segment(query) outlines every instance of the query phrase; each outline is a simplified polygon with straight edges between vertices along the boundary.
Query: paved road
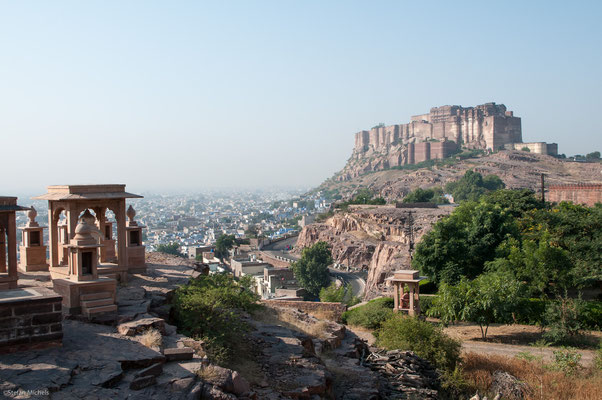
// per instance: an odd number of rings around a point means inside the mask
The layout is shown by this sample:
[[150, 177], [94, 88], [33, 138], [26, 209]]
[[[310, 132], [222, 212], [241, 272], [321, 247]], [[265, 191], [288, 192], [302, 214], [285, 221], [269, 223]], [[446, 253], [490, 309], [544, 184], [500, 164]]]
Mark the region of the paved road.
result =
[[[342, 281], [351, 285], [353, 291], [353, 295], [358, 296], [362, 296], [365, 289], [365, 280], [357, 274], [352, 272], [345, 272], [333, 268], [329, 268], [331, 275], [342, 280]], [[290, 238], [264, 246], [262, 251], [276, 255], [295, 260], [299, 259], [298, 255], [291, 253], [287, 251], [288, 248], [292, 249], [296, 244], [298, 237], [295, 236]]]
[[286, 250], [289, 245], [291, 250], [296, 244], [298, 237], [299, 236], [293, 236], [293, 237], [267, 245], [262, 248], [262, 250], [276, 251], [280, 251], [285, 250], [286, 252]]
[[341, 279], [345, 284], [350, 284], [352, 288], [353, 294], [355, 296], [361, 297], [363, 295], [365, 288], [365, 281], [362, 277], [355, 273], [349, 272], [340, 271], [333, 268], [329, 268], [330, 273], [337, 278]]

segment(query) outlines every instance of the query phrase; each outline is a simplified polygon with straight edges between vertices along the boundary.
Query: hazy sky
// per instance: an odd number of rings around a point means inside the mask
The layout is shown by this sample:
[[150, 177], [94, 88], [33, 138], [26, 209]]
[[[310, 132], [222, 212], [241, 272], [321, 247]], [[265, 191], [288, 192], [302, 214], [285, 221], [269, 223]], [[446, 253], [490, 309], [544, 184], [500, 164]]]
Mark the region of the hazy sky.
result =
[[502, 103], [522, 118], [523, 140], [558, 142], [560, 153], [573, 154], [602, 150], [601, 112], [602, 108], [602, 2], [542, 2], [316, 1], [8, 1], [0, 1], [0, 159], [2, 163], [1, 194], [44, 191], [46, 185], [73, 183], [127, 183], [130, 190], [197, 190], [209, 187], [315, 186], [343, 167], [353, 148], [353, 133], [380, 123], [406, 123], [411, 115], [428, 112], [431, 106], [454, 104], [469, 106], [491, 101]]

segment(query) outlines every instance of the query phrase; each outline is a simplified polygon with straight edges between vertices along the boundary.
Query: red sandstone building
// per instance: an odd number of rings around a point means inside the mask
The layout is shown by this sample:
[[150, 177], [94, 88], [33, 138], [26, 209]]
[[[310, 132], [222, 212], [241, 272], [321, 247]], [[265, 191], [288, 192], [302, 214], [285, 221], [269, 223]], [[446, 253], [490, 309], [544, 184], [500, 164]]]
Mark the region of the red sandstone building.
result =
[[573, 185], [550, 185], [548, 189], [548, 201], [555, 202], [567, 201], [592, 207], [597, 203], [602, 203], [602, 184], [577, 184]]

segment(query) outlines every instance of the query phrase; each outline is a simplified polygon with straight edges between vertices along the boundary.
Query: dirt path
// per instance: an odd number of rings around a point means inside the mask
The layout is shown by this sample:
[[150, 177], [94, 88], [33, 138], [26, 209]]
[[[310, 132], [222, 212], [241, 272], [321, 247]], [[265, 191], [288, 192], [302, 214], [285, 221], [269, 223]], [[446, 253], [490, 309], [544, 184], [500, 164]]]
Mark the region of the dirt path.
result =
[[[478, 340], [473, 340], [480, 338], [480, 331], [479, 326], [468, 324], [445, 327], [445, 332], [452, 337], [461, 341], [463, 352], [471, 352], [481, 354], [499, 355], [509, 357], [513, 357], [522, 352], [526, 352], [536, 356], [543, 356], [544, 360], [549, 361], [553, 360], [553, 351], [561, 349], [557, 347], [547, 347], [543, 349], [525, 344], [518, 344], [533, 339], [534, 335], [539, 335], [539, 328], [525, 325], [495, 326], [490, 327], [489, 335], [492, 340], [511, 340], [517, 344], [505, 343], [485, 342]], [[347, 326], [347, 329], [368, 342], [369, 345], [373, 345], [376, 340], [371, 330], [356, 326]], [[592, 365], [595, 354], [594, 350], [576, 350], [582, 355], [581, 362], [582, 366], [588, 366]], [[602, 335], [600, 332], [590, 332], [594, 340]]]

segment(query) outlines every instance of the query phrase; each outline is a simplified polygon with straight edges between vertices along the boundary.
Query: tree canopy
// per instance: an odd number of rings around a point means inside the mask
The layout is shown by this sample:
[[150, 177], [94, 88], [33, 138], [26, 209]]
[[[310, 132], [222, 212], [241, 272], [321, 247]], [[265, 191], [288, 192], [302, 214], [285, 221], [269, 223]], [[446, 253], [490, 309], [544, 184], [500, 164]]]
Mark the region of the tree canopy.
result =
[[215, 249], [215, 255], [219, 258], [223, 258], [228, 256], [228, 251], [234, 246], [235, 242], [235, 235], [229, 235], [223, 234], [216, 240]]
[[581, 288], [602, 278], [602, 251], [602, 204], [591, 208], [564, 202], [557, 205], [544, 204], [527, 190], [499, 190], [482, 196], [478, 202], [470, 201], [463, 202], [453, 213], [437, 222], [431, 231], [426, 234], [418, 245], [412, 265], [436, 283], [456, 284], [463, 278], [474, 279], [484, 272], [502, 271], [511, 273], [520, 281], [526, 283], [528, 293], [532, 296], [555, 296], [569, 288]]
[[402, 201], [404, 203], [408, 203], [429, 202], [437, 204], [446, 204], [450, 202], [443, 195], [443, 190], [440, 186], [426, 189], [418, 188], [414, 190], [404, 197]]
[[454, 182], [450, 182], [445, 186], [445, 190], [447, 193], [451, 193], [456, 203], [466, 200], [473, 201], [477, 201], [481, 196], [487, 192], [505, 188], [505, 185], [499, 177], [495, 175], [488, 175], [484, 177], [479, 173], [472, 170], [468, 170], [461, 179]]
[[456, 285], [442, 284], [439, 291], [439, 295], [434, 300], [429, 313], [438, 315], [444, 323], [460, 321], [469, 321], [478, 323], [484, 340], [486, 337], [488, 328], [491, 323], [509, 323], [513, 322], [512, 315], [519, 301], [522, 287], [512, 274], [497, 272], [483, 274], [471, 281], [464, 278]]
[[328, 268], [333, 262], [331, 254], [331, 249], [328, 243], [321, 241], [310, 247], [303, 249], [299, 260], [291, 264], [295, 277], [300, 285], [307, 291], [309, 295], [317, 298], [322, 288], [327, 287], [330, 283], [330, 277]]

